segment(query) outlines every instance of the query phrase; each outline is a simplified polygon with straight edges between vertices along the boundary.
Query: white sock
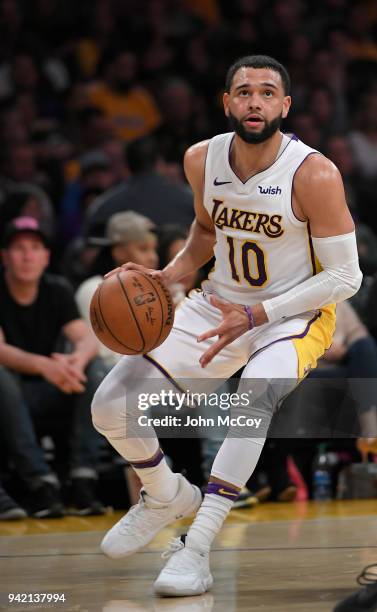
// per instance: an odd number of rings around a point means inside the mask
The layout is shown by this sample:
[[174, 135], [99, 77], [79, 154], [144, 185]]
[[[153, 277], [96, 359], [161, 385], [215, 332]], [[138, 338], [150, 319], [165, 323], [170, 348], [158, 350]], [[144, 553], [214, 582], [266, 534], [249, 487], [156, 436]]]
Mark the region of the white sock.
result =
[[208, 552], [214, 539], [221, 529], [224, 522], [234, 502], [226, 498], [211, 494], [206, 494], [199, 510], [188, 532], [185, 545], [189, 548], [193, 548], [202, 552]]
[[178, 491], [179, 484], [178, 475], [171, 470], [166, 461], [164, 456], [159, 463], [153, 467], [137, 468], [133, 464], [132, 466], [140, 479], [148, 495], [157, 501], [166, 502], [172, 501], [175, 497]]

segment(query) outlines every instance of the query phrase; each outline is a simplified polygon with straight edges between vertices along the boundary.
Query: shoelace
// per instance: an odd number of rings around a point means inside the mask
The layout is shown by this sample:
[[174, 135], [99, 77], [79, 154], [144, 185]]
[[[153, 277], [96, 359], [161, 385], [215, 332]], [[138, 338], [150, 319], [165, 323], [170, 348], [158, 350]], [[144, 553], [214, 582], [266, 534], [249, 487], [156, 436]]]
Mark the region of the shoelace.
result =
[[[362, 586], [368, 586], [372, 584], [377, 582], [377, 564], [372, 564], [370, 565], [365, 567], [361, 573], [357, 578], [357, 582]], [[370, 571], [372, 567], [373, 569], [374, 567], [374, 571]]]
[[175, 553], [184, 548], [184, 544], [179, 536], [176, 538], [172, 538], [168, 543], [168, 548], [162, 553], [161, 557], [164, 559], [168, 559]]

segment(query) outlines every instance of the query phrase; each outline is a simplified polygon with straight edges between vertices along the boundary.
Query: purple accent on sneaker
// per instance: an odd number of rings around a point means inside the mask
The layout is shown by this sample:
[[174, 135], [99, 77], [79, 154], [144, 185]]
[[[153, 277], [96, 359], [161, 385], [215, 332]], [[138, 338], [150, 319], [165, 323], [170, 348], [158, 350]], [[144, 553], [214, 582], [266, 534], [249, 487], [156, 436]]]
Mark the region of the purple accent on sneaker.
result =
[[206, 494], [212, 494], [227, 498], [231, 501], [235, 502], [239, 495], [239, 491], [236, 489], [229, 486], [222, 485], [218, 483], [209, 482], [206, 489]]
[[154, 467], [158, 465], [162, 460], [164, 458], [164, 454], [160, 448], [157, 454], [156, 454], [154, 458], [151, 459], [146, 461], [136, 462], [130, 462], [130, 465], [136, 469], [141, 469]]

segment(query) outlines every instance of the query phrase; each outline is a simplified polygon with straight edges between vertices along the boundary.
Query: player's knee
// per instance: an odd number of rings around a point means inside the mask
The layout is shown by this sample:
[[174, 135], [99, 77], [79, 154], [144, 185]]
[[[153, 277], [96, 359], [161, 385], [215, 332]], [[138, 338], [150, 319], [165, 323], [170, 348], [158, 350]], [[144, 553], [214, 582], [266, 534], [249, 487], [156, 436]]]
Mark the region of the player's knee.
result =
[[92, 421], [95, 429], [107, 437], [111, 437], [111, 432], [113, 433], [123, 427], [126, 415], [126, 399], [125, 394], [117, 397], [111, 397], [106, 388], [106, 385], [101, 384], [95, 393], [91, 405]]

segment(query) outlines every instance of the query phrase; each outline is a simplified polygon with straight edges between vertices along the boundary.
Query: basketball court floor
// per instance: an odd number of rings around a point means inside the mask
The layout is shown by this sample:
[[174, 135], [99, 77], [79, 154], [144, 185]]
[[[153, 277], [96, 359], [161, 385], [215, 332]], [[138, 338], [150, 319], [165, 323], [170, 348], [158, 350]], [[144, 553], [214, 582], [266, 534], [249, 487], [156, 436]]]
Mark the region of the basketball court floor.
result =
[[[40, 610], [119, 612], [171, 611], [182, 612], [239, 612], [244, 611], [287, 612], [331, 612], [334, 604], [356, 588], [355, 577], [366, 564], [377, 563], [377, 500], [334, 502], [300, 502], [289, 504], [266, 503], [254, 508], [232, 511], [212, 553], [212, 568], [216, 583], [211, 592], [199, 597], [176, 599], [155, 598], [152, 592], [152, 583], [163, 563], [160, 556], [169, 538], [184, 532], [188, 522], [181, 521], [166, 529], [143, 551], [128, 559], [114, 561], [106, 558], [99, 552], [99, 543], [103, 534], [122, 514], [117, 513], [103, 517], [80, 518], [70, 517], [58, 520], [7, 522], [0, 522], [0, 609], [15, 611]], [[8, 602], [9, 594], [63, 594], [65, 602], [47, 603]]]

